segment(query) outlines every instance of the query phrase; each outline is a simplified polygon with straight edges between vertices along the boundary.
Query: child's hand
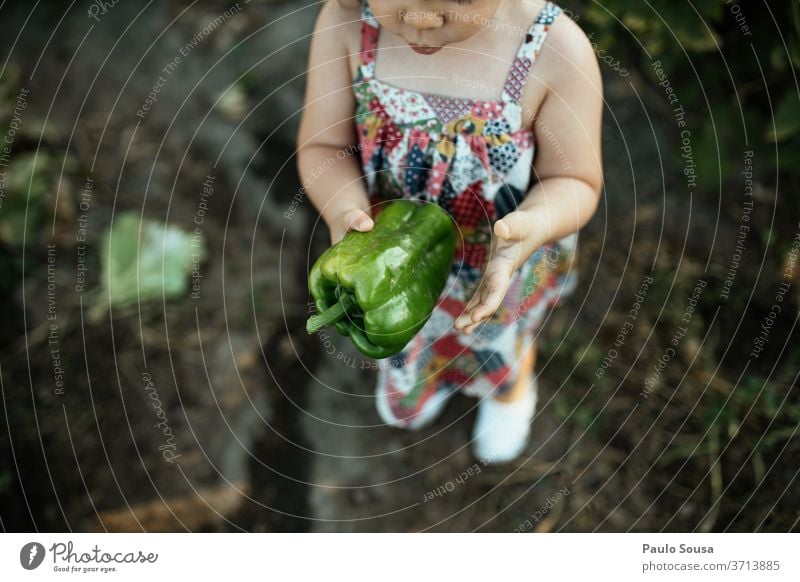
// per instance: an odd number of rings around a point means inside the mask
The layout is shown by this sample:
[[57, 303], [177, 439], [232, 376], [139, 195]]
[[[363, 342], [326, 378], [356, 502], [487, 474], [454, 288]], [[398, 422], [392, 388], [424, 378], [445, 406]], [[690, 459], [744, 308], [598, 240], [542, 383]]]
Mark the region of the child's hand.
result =
[[495, 223], [490, 257], [484, 275], [476, 292], [466, 305], [464, 310], [454, 323], [455, 328], [469, 335], [483, 321], [489, 319], [499, 308], [508, 290], [513, 274], [535, 250], [545, 242], [546, 237], [541, 236], [540, 229], [535, 226], [532, 213], [525, 211], [514, 211]]
[[352, 208], [339, 213], [328, 224], [331, 236], [331, 244], [333, 245], [340, 241], [350, 229], [364, 232], [370, 231], [374, 227], [374, 222], [368, 213], [359, 208]]

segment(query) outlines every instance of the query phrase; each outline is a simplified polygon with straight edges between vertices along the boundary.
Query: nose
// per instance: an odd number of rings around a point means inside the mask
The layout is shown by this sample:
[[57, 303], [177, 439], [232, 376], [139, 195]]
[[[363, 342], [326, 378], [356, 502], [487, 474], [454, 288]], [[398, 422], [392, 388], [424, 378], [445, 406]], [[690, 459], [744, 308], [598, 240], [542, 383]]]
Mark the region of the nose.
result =
[[426, 10], [405, 10], [402, 15], [403, 22], [416, 30], [421, 31], [432, 29], [439, 28], [444, 24], [444, 16], [442, 13]]

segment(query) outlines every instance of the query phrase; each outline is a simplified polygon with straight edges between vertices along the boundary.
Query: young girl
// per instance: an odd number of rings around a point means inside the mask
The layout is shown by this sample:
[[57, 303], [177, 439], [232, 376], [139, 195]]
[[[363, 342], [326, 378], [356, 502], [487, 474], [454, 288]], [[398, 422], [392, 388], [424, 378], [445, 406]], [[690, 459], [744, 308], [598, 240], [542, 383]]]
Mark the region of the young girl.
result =
[[451, 395], [458, 390], [480, 399], [472, 443], [475, 456], [487, 462], [510, 462], [525, 450], [536, 403], [535, 338], [547, 308], [573, 288], [571, 268], [576, 232], [590, 219], [597, 206], [602, 184], [600, 141], [602, 90], [599, 69], [591, 44], [578, 26], [553, 3], [536, 0], [329, 0], [322, 8], [312, 40], [305, 105], [298, 140], [298, 163], [301, 179], [313, 203], [330, 229], [332, 245], [350, 229], [370, 231], [374, 217], [389, 199], [412, 198], [439, 205], [449, 213], [459, 230], [459, 243], [450, 277], [432, 317], [404, 351], [379, 367], [376, 400], [381, 419], [394, 426], [415, 430], [433, 421]]

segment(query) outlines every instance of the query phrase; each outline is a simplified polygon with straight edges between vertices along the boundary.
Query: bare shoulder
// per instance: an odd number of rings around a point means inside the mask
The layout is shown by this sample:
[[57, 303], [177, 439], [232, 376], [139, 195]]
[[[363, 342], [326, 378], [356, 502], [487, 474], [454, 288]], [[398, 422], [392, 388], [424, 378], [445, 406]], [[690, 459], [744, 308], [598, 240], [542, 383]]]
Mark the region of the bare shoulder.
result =
[[597, 56], [590, 40], [587, 35], [577, 23], [569, 17], [568, 13], [562, 13], [555, 21], [551, 27], [543, 46], [539, 58], [540, 73], [552, 90], [561, 87], [584, 87], [593, 86], [599, 89], [602, 85], [600, 69]]
[[315, 25], [315, 35], [324, 35], [328, 37], [337, 39], [350, 53], [354, 51], [360, 34], [361, 11], [359, 2], [341, 2], [337, 0], [325, 0]]
[[359, 2], [343, 2], [339, 0], [325, 0], [321, 9], [318, 21], [318, 25], [322, 24], [329, 26], [356, 24], [360, 23], [361, 15], [361, 7]]

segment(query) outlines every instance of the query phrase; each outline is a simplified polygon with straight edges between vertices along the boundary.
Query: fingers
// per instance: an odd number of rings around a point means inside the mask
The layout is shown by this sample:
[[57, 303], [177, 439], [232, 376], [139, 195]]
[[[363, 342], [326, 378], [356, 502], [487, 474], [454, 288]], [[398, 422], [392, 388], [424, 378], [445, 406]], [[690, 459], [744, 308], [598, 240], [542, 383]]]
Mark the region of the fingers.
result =
[[477, 296], [477, 292], [470, 300], [465, 307], [461, 315], [457, 317], [454, 323], [454, 327], [459, 330], [464, 331], [468, 327], [472, 326], [475, 322], [473, 319], [473, 310], [478, 301]]
[[461, 330], [466, 334], [470, 334], [482, 322], [490, 318], [499, 308], [508, 286], [507, 278], [494, 274], [487, 278], [467, 304], [464, 310], [454, 323], [455, 328]]
[[464, 328], [463, 333], [466, 335], [471, 335], [474, 331], [480, 324], [482, 320], [467, 326], [467, 327]]
[[523, 240], [529, 236], [532, 226], [530, 218], [527, 213], [520, 211], [515, 211], [508, 214], [501, 219], [495, 222], [494, 229], [494, 234], [501, 239], [509, 241], [519, 241]]
[[370, 231], [373, 227], [374, 223], [370, 216], [364, 211], [355, 207], [344, 214], [343, 220], [346, 232], [352, 229], [362, 232]]
[[475, 329], [479, 325], [484, 321], [490, 319], [500, 306], [504, 295], [497, 289], [493, 289], [485, 294], [478, 305], [472, 310], [471, 317], [472, 323], [467, 325], [463, 331], [467, 334], [471, 334]]
[[342, 239], [349, 230], [356, 230], [362, 232], [366, 232], [372, 230], [374, 222], [368, 213], [358, 208], [353, 208], [343, 213], [330, 227], [331, 237], [331, 244], [334, 245]]
[[[493, 254], [486, 269], [486, 273], [478, 289], [466, 305], [462, 313], [454, 322], [454, 327], [467, 335], [472, 333], [478, 325], [490, 318], [499, 308], [508, 290], [515, 267], [517, 257], [522, 250], [519, 244], [504, 244], [493, 244]], [[500, 240], [515, 243], [527, 239], [536, 223], [526, 211], [516, 211], [508, 214], [502, 219], [495, 222], [494, 233]]]
[[475, 308], [481, 303], [483, 290], [485, 286], [485, 279], [467, 303], [461, 315], [455, 320], [454, 325], [457, 329], [464, 329], [480, 319], [474, 319]]
[[482, 320], [491, 316], [498, 308], [502, 299], [498, 286], [495, 284], [482, 289], [480, 302], [473, 308], [471, 318], [473, 322]]

